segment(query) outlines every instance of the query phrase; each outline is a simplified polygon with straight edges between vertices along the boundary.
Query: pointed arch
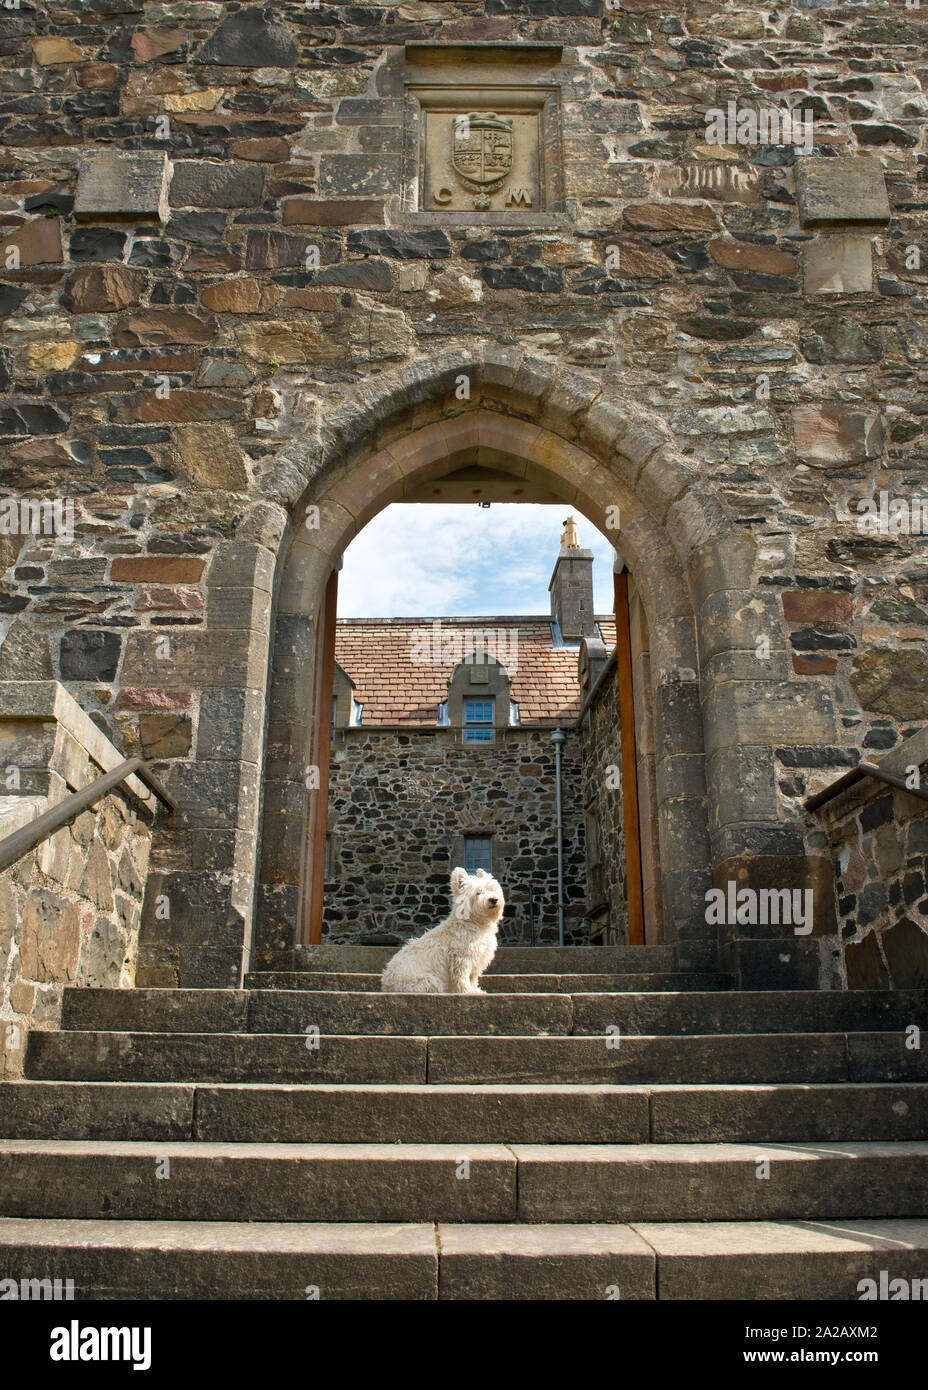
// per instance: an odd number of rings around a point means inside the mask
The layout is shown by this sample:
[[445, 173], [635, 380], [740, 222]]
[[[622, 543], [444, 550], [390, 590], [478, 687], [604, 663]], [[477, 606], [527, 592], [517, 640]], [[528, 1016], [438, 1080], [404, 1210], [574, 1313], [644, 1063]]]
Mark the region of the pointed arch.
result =
[[306, 936], [308, 882], [318, 793], [305, 785], [305, 768], [318, 765], [322, 722], [310, 692], [318, 691], [324, 596], [330, 576], [349, 542], [380, 510], [468, 463], [484, 463], [553, 492], [582, 511], [611, 538], [623, 563], [634, 573], [648, 621], [663, 794], [656, 809], [664, 853], [663, 896], [668, 934], [691, 943], [701, 959], [709, 949], [704, 919], [704, 897], [711, 871], [694, 595], [691, 580], [699, 554], [731, 525], [698, 491], [698, 469], [679, 455], [666, 424], [639, 403], [604, 393], [597, 379], [529, 354], [492, 346], [386, 372], [355, 390], [340, 410], [323, 422], [310, 421], [305, 437], [292, 441], [265, 479], [265, 494], [287, 508], [290, 522], [278, 556], [257, 936], [256, 946], [262, 953], [289, 947]]

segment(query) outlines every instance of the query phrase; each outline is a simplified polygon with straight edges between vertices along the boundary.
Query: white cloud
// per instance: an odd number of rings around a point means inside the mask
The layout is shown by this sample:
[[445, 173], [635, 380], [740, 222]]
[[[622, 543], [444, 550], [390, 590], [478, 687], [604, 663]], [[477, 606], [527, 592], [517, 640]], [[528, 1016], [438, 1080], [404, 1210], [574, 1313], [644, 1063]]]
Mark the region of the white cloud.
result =
[[[548, 585], [558, 552], [563, 520], [570, 509], [552, 504], [494, 504], [487, 509], [465, 504], [393, 504], [379, 513], [346, 550], [339, 582], [339, 617], [470, 616], [549, 613]], [[581, 543], [594, 552], [595, 611], [606, 615], [613, 610], [612, 547], [594, 526], [576, 512]]]

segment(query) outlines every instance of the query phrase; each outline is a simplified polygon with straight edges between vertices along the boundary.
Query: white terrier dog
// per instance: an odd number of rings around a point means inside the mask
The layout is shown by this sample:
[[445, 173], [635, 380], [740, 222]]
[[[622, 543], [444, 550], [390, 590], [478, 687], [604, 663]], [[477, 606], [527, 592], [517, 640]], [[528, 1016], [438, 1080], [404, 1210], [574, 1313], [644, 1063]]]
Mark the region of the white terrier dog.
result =
[[404, 945], [388, 962], [382, 974], [382, 992], [412, 993], [485, 994], [478, 986], [478, 979], [493, 959], [498, 945], [497, 929], [505, 904], [499, 883], [480, 868], [472, 877], [461, 867], [453, 869], [451, 877], [452, 906], [450, 915], [438, 926]]

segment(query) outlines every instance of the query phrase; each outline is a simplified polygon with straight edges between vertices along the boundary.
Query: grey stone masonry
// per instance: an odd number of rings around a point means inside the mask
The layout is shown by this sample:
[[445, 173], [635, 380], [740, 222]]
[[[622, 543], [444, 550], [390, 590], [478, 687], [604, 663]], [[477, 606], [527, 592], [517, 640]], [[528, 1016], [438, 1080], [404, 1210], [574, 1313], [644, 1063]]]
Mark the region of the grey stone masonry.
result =
[[167, 155], [150, 152], [141, 152], [128, 159], [115, 150], [103, 150], [96, 153], [81, 163], [74, 206], [75, 217], [79, 220], [152, 220], [163, 222], [167, 220], [169, 168]]
[[582, 778], [587, 848], [586, 860], [588, 901], [593, 923], [604, 928], [604, 944], [620, 946], [627, 938], [626, 905], [626, 872], [623, 798], [621, 777], [622, 753], [618, 712], [618, 684], [613, 663], [607, 665], [588, 712], [581, 721], [579, 731], [582, 754]]
[[574, 548], [560, 551], [549, 586], [552, 618], [558, 623], [563, 639], [576, 643], [583, 637], [595, 635], [595, 627], [592, 577], [593, 551]]
[[[891, 1280], [894, 1293], [921, 1293], [928, 1250], [928, 1070], [923, 1049], [906, 1049], [905, 1036], [925, 1024], [925, 991], [744, 992], [688, 971], [666, 992], [675, 947], [502, 948], [484, 981], [502, 986], [483, 996], [385, 995], [369, 973], [362, 988], [331, 988], [331, 972], [382, 969], [388, 949], [327, 944], [299, 951], [297, 979], [255, 973], [245, 989], [68, 989], [59, 1030], [32, 1034], [22, 1081], [0, 1083], [0, 1279], [70, 1279], [74, 1299], [246, 1299], [463, 1300], [621, 1300], [806, 1299], [853, 1302]], [[551, 973], [567, 965], [571, 988], [550, 989]], [[172, 1181], [151, 1177], [167, 1160]]]
[[[639, 756], [644, 898], [654, 941], [689, 944], [696, 959], [756, 986], [842, 984], [835, 845], [803, 807], [805, 768], [824, 784], [863, 752], [879, 756], [928, 725], [928, 505], [925, 161], [927, 4], [759, 5], [737, 0], [612, 8], [597, 0], [375, 0], [369, 4], [97, 1], [0, 9], [0, 84], [4, 108], [0, 266], [0, 678], [61, 682], [115, 747], [146, 753], [179, 802], [172, 830], [157, 829], [139, 951], [140, 977], [153, 985], [237, 985], [255, 950], [307, 942], [319, 790], [306, 785], [330, 714], [320, 708], [326, 584], [354, 537], [387, 505], [456, 488], [575, 509], [612, 542], [648, 623], [647, 662], [635, 659], [636, 719], [648, 710]], [[731, 882], [758, 891], [812, 891], [818, 927], [809, 940], [761, 923], [706, 921], [706, 893]], [[910, 873], [916, 820], [894, 799], [890, 824]], [[745, 143], [716, 128], [730, 104], [754, 121]], [[898, 931], [898, 903], [866, 897], [881, 930]], [[785, 133], [785, 108], [810, 114], [802, 143]], [[565, 582], [563, 627], [584, 627]]]
[[[854, 990], [928, 988], [928, 802], [874, 779], [866, 778], [817, 811], [835, 858], [837, 916], [841, 945], [840, 967], [847, 988]], [[924, 789], [928, 783], [928, 733], [924, 730], [899, 744], [891, 753], [875, 761], [912, 787]]]
[[[66, 985], [131, 987], [134, 983], [141, 915], [156, 808], [152, 793], [134, 776], [0, 874], [0, 1076], [19, 1076], [30, 1030], [56, 1027], [63, 989]], [[0, 841], [125, 759], [56, 682], [0, 683], [0, 786]]]
[[[448, 880], [451, 868], [463, 863], [467, 835], [492, 837], [492, 871], [504, 888], [507, 904], [500, 931], [501, 941], [529, 942], [529, 884], [533, 885], [538, 941], [557, 941], [557, 875], [554, 748], [549, 730], [497, 729], [495, 744], [484, 747], [461, 744], [459, 729], [389, 730], [360, 728], [338, 731], [333, 747], [329, 805], [329, 870], [325, 886], [324, 940], [339, 943], [405, 939], [439, 923], [449, 911]], [[565, 874], [565, 939], [585, 941], [586, 884], [579, 739], [571, 735], [563, 751]]]

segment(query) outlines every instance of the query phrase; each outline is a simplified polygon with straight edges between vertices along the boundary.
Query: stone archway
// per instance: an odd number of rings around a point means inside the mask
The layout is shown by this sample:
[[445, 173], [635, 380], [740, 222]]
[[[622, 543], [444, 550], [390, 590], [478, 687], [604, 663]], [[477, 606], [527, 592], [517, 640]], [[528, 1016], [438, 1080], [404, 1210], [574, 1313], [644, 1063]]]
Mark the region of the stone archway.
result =
[[312, 456], [304, 441], [280, 460], [275, 474], [289, 494], [291, 526], [281, 550], [276, 599], [256, 949], [264, 955], [304, 939], [316, 792], [306, 785], [306, 769], [319, 764], [320, 655], [324, 638], [323, 604], [332, 571], [348, 543], [379, 510], [469, 462], [492, 460], [494, 467], [554, 493], [582, 511], [609, 536], [639, 585], [651, 632], [653, 681], [659, 734], [660, 791], [657, 811], [664, 865], [663, 890], [668, 933], [699, 963], [715, 953], [704, 923], [704, 896], [712, 880], [695, 613], [689, 575], [698, 543], [705, 545], [720, 518], [705, 509], [695, 490], [699, 475], [676, 454], [669, 431], [653, 414], [632, 403], [604, 398], [594, 378], [492, 347], [480, 356], [458, 355], [426, 366], [384, 375], [329, 423]]
[[[387, 372], [350, 390], [342, 408], [321, 420], [297, 397], [287, 402], [288, 418], [305, 417], [306, 429], [256, 471], [257, 500], [248, 507], [233, 538], [217, 545], [207, 576], [207, 606], [216, 643], [231, 643], [235, 655], [220, 691], [202, 712], [196, 757], [178, 773], [179, 829], [190, 832], [188, 850], [167, 844], [149, 881], [141, 940], [150, 983], [170, 978], [187, 986], [236, 984], [253, 961], [293, 947], [300, 919], [307, 833], [315, 804], [302, 779], [312, 761], [312, 704], [322, 601], [331, 572], [349, 539], [381, 507], [455, 456], [454, 448], [504, 448], [507, 467], [538, 477], [600, 524], [606, 505], [623, 507], [616, 545], [637, 582], [648, 619], [665, 904], [682, 966], [704, 966], [712, 957], [748, 988], [806, 986], [822, 977], [834, 930], [833, 870], [827, 847], [781, 810], [777, 784], [777, 749], [784, 744], [832, 745], [838, 736], [835, 704], [821, 682], [793, 680], [788, 632], [776, 593], [762, 583], [763, 565], [751, 536], [703, 486], [698, 465], [679, 455], [667, 428], [653, 411], [604, 389], [596, 378], [527, 353], [488, 344]], [[814, 891], [817, 919], [815, 934], [802, 940], [765, 928], [707, 928], [704, 896], [711, 872], [713, 884]], [[182, 924], [161, 922], [155, 910], [158, 896], [176, 890], [183, 902], [203, 883]], [[207, 880], [199, 867], [201, 829], [219, 864]], [[307, 506], [319, 506], [319, 525], [311, 534], [303, 524]], [[462, 377], [469, 383], [469, 400], [458, 399]], [[213, 844], [211, 826], [229, 827]]]

